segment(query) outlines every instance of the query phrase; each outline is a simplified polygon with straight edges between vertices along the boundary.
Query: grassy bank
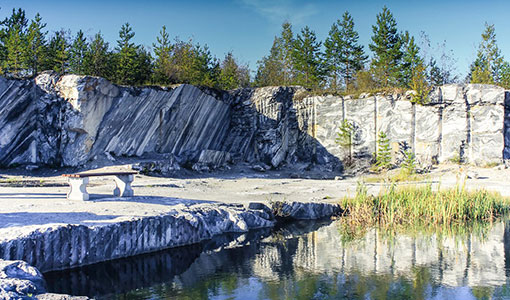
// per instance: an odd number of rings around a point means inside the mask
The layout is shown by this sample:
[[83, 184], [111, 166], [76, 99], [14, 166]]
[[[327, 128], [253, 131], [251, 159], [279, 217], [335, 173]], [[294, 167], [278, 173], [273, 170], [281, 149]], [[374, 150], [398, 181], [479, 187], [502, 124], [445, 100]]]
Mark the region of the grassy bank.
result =
[[460, 188], [454, 188], [446, 190], [434, 191], [430, 185], [424, 187], [400, 188], [392, 185], [377, 196], [368, 195], [364, 185], [359, 183], [356, 196], [352, 198], [346, 198], [342, 200], [342, 206], [346, 212], [342, 219], [344, 224], [356, 232], [360, 228], [366, 228], [374, 226], [402, 226], [406, 227], [413, 226], [439, 226], [459, 224], [480, 221], [486, 221], [491, 222], [496, 218], [503, 215], [506, 211], [510, 210], [510, 201], [496, 193], [487, 192], [482, 190], [473, 192]]

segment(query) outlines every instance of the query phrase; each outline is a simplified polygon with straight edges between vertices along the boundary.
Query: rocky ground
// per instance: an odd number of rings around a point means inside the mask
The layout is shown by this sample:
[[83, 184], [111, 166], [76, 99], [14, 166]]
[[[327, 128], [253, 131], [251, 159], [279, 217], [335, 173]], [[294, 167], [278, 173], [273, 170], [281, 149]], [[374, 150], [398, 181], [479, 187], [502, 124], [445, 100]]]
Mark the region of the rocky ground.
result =
[[[91, 178], [88, 188], [92, 200], [86, 202], [65, 200], [69, 187], [61, 174], [78, 171], [74, 169], [58, 170], [47, 169], [27, 170], [23, 168], [2, 170], [0, 181], [0, 213], [4, 215], [0, 220], [0, 228], [28, 225], [38, 225], [48, 223], [86, 223], [103, 222], [107, 219], [114, 219], [118, 216], [128, 217], [133, 216], [153, 215], [167, 210], [176, 205], [186, 205], [209, 202], [228, 203], [241, 203], [258, 202], [269, 203], [275, 201], [322, 202], [334, 203], [343, 198], [355, 195], [357, 184], [364, 181], [370, 193], [376, 194], [388, 185], [383, 182], [374, 182], [376, 177], [384, 179], [384, 176], [366, 174], [349, 177], [342, 177], [337, 174], [308, 171], [301, 172], [283, 171], [274, 171], [258, 172], [247, 166], [239, 166], [232, 169], [212, 173], [182, 172], [176, 177], [160, 177], [152, 175], [136, 175], [132, 186], [136, 197], [121, 199], [113, 197], [114, 181], [107, 177], [97, 177]], [[448, 164], [435, 167], [416, 182], [401, 182], [400, 185], [426, 184], [431, 183], [442, 188], [452, 187], [462, 183], [467, 189], [486, 189], [498, 192], [510, 198], [510, 188], [507, 183], [510, 173], [510, 169], [505, 169], [503, 165], [486, 168]], [[126, 168], [130, 165], [106, 167], [115, 170]]]

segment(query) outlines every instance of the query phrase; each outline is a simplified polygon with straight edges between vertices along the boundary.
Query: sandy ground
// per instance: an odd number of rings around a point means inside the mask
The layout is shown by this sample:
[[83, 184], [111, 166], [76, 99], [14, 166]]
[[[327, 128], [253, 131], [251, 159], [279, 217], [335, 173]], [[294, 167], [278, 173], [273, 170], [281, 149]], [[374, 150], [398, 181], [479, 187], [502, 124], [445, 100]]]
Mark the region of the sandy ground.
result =
[[[371, 175], [350, 178], [308, 179], [305, 173], [296, 178], [275, 171], [262, 173], [234, 171], [192, 176], [188, 178], [170, 178], [136, 175], [132, 185], [136, 196], [129, 198], [113, 198], [112, 193], [115, 186], [113, 179], [108, 177], [92, 177], [87, 189], [91, 195], [91, 201], [70, 201], [65, 198], [69, 189], [66, 179], [61, 176], [61, 171], [47, 170], [32, 172], [13, 170], [0, 170], [0, 228], [8, 228], [55, 223], [80, 224], [92, 225], [120, 221], [138, 216], [159, 215], [191, 204], [212, 202], [237, 203], [284, 201], [313, 201], [338, 202], [342, 197], [355, 195], [357, 183], [364, 180]], [[455, 165], [443, 165], [432, 170], [425, 180], [417, 183], [400, 183], [404, 185], [411, 185], [432, 183], [435, 187], [448, 188], [463, 182], [468, 189], [485, 189], [498, 192], [510, 198], [510, 187], [508, 183], [510, 176], [510, 170], [498, 165], [492, 168], [462, 167]], [[386, 183], [365, 183], [370, 193], [376, 194], [386, 187]], [[122, 169], [122, 166], [107, 168], [111, 170]]]

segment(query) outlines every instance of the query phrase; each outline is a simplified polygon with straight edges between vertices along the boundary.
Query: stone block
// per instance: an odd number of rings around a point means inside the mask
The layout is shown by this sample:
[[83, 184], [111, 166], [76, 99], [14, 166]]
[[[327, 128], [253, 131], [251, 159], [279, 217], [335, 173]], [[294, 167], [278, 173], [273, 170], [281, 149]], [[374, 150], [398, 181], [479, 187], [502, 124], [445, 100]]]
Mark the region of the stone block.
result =
[[449, 104], [454, 102], [460, 104], [465, 102], [463, 94], [464, 93], [464, 89], [462, 85], [452, 84], [449, 84], [441, 86], [441, 98], [443, 102], [443, 103], [447, 103]]
[[504, 105], [505, 97], [505, 93], [504, 88], [493, 85], [483, 84], [470, 84], [466, 86], [465, 92], [466, 96], [466, 100], [469, 105]]
[[374, 117], [375, 119], [375, 97], [371, 97], [363, 99], [347, 100], [345, 102], [346, 119], [354, 124], [353, 151], [355, 156], [364, 156], [371, 155], [375, 152], [376, 140], [376, 131]]
[[467, 114], [465, 105], [455, 104], [448, 106], [443, 110], [442, 121], [441, 155], [439, 158], [439, 162], [444, 162], [453, 159], [457, 159], [462, 155], [467, 155], [468, 130], [467, 125]]
[[440, 124], [439, 107], [416, 105], [416, 116], [415, 149], [416, 157], [419, 162], [429, 164], [438, 159], [439, 153]]

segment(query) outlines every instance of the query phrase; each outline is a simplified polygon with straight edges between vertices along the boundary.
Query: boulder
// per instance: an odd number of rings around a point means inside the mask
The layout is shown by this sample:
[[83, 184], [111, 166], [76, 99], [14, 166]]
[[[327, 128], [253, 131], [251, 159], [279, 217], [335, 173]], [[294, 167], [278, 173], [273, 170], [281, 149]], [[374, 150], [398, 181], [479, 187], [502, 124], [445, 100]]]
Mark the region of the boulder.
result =
[[316, 202], [285, 202], [277, 201], [272, 203], [272, 210], [274, 215], [279, 218], [290, 219], [298, 219], [304, 220], [319, 219], [339, 214], [342, 212], [342, 208], [337, 204], [324, 203]]
[[225, 151], [209, 150], [202, 150], [198, 158], [197, 162], [193, 165], [192, 169], [198, 171], [206, 171], [218, 169], [227, 167], [231, 160], [231, 154]]
[[166, 154], [164, 158], [147, 161], [145, 160], [132, 165], [131, 168], [140, 172], [144, 174], [152, 174], [156, 173], [159, 174], [168, 175], [173, 174], [177, 172], [182, 169], [179, 165], [175, 156], [171, 154]]
[[6, 261], [0, 259], [0, 293], [1, 299], [18, 299], [46, 292], [45, 286], [45, 282], [41, 273], [34, 267], [23, 261]]

